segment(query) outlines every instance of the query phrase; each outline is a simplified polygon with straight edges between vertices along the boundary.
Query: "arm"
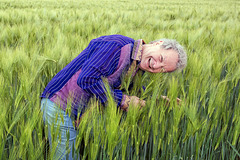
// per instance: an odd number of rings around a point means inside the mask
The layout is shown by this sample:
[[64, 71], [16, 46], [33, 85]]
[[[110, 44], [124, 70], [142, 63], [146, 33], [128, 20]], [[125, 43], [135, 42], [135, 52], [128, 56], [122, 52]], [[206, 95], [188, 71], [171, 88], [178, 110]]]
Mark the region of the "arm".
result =
[[[110, 75], [116, 70], [119, 60], [121, 50], [121, 46], [113, 42], [98, 42], [94, 44], [92, 44], [92, 48], [89, 52], [90, 57], [83, 65], [81, 73], [79, 75], [77, 82], [78, 85], [87, 92], [91, 94], [96, 96], [101, 102], [103, 104], [107, 101], [107, 97], [105, 93], [105, 89], [104, 84], [102, 80], [102, 77], [106, 77]], [[114, 89], [116, 90], [111, 89], [114, 98], [119, 107], [122, 99], [122, 91], [120, 90]]]

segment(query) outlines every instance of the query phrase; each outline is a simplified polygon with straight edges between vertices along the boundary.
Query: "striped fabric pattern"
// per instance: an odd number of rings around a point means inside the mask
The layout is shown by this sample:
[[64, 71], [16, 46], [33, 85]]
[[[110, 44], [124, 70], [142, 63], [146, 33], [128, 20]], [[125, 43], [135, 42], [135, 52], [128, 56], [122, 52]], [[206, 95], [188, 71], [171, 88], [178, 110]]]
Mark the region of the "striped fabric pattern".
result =
[[134, 60], [141, 61], [142, 49], [143, 44], [145, 44], [145, 42], [141, 39], [137, 40], [134, 42], [133, 50], [134, 52], [133, 51], [131, 59], [132, 58]]
[[[78, 86], [91, 95], [95, 95], [103, 104], [106, 102], [107, 98], [105, 94], [105, 91], [102, 80], [102, 77], [107, 77], [112, 74], [113, 74], [116, 69], [117, 68], [121, 52], [121, 48], [127, 44], [134, 44], [134, 39], [120, 35], [111, 35], [109, 36], [103, 36], [92, 40], [89, 44], [87, 48], [83, 50], [80, 54], [59, 72], [56, 75], [48, 84], [43, 92], [41, 97], [50, 99], [57, 92], [66, 85], [66, 83], [70, 80], [73, 75], [81, 69], [81, 72], [78, 77], [77, 82]], [[113, 95], [119, 107], [122, 99], [122, 91], [117, 89], [112, 89]]]

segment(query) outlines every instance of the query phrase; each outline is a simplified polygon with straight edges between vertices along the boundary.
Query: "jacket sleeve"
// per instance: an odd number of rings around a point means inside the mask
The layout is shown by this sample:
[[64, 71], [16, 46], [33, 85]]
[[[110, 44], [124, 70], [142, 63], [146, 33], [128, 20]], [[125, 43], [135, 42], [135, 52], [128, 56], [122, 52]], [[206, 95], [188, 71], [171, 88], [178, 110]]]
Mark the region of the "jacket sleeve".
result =
[[[107, 97], [105, 93], [106, 91], [102, 78], [106, 77], [112, 74], [116, 69], [119, 61], [121, 50], [121, 46], [114, 42], [95, 42], [92, 48], [89, 52], [90, 57], [83, 65], [81, 73], [79, 75], [77, 82], [78, 85], [87, 92], [91, 94], [96, 96], [101, 102], [103, 105], [107, 101]], [[117, 89], [114, 89], [110, 88], [113, 96], [118, 106], [122, 105], [121, 104], [122, 96], [122, 91]]]

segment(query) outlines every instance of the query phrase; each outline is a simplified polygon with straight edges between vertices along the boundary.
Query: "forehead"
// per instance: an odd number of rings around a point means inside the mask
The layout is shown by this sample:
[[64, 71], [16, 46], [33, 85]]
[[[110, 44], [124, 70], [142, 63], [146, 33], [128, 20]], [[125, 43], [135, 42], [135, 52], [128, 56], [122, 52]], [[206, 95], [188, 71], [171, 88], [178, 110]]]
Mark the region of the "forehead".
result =
[[166, 50], [164, 48], [162, 53], [161, 53], [164, 59], [164, 69], [166, 72], [170, 72], [175, 70], [177, 65], [177, 63], [179, 59], [177, 51], [176, 51], [172, 49]]
[[178, 58], [178, 52], [172, 49], [162, 49], [163, 54], [166, 54], [168, 56], [166, 57], [173, 58]]

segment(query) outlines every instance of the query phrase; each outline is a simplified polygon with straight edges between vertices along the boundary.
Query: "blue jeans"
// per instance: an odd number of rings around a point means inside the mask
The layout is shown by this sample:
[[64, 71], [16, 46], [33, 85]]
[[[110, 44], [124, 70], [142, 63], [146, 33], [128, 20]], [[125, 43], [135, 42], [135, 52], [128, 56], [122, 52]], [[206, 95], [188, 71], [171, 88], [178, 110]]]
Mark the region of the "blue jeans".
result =
[[[53, 159], [64, 159], [64, 160], [68, 158], [69, 160], [76, 159], [80, 159], [79, 154], [79, 152], [74, 148], [77, 134], [77, 131], [73, 125], [72, 120], [66, 113], [53, 102], [46, 98], [41, 99], [41, 109], [43, 113], [43, 119], [45, 123], [48, 127], [48, 136], [50, 144], [50, 148], [53, 153], [54, 151], [54, 155]], [[74, 151], [74, 156], [73, 154]]]

